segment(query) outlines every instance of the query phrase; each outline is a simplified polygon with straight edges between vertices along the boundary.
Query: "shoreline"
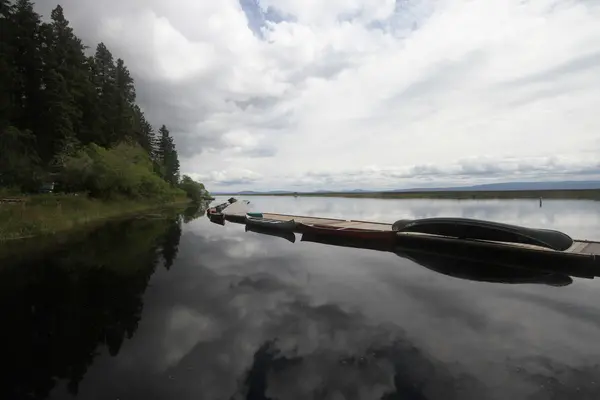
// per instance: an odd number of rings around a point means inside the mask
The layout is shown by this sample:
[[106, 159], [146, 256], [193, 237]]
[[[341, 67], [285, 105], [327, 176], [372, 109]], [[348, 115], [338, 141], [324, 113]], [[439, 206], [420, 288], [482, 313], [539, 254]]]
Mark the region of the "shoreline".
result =
[[176, 199], [167, 202], [151, 201], [115, 200], [108, 201], [93, 199], [86, 197], [41, 195], [25, 197], [23, 202], [0, 204], [0, 245], [15, 241], [57, 234], [116, 218], [126, 217], [147, 211], [171, 208], [184, 207], [192, 202], [188, 198]]
[[277, 197], [323, 197], [356, 198], [399, 199], [447, 199], [462, 200], [495, 199], [537, 199], [541, 198], [544, 200], [550, 199], [561, 200], [600, 200], [600, 189], [579, 189], [575, 190], [516, 190], [494, 191], [460, 191], [456, 190], [444, 191], [434, 191], [428, 192], [424, 191], [414, 192], [339, 192], [317, 193], [244, 193], [219, 194], [218, 196], [247, 196], [258, 197], [262, 196]]

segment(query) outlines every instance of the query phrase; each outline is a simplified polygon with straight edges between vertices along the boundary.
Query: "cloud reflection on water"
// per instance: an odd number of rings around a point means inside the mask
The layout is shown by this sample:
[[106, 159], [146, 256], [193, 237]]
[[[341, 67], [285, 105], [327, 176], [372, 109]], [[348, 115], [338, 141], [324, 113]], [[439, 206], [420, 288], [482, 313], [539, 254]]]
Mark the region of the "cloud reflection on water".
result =
[[[600, 395], [598, 382], [592, 383], [600, 354], [597, 342], [600, 326], [593, 322], [599, 314], [600, 295], [598, 281], [579, 281], [562, 288], [539, 285], [506, 286], [451, 278], [423, 268], [413, 262], [388, 253], [299, 242], [293, 244], [279, 238], [245, 232], [243, 225], [227, 224], [223, 228], [201, 218], [184, 225], [177, 258], [169, 271], [160, 270], [153, 276], [145, 296], [143, 317], [134, 338], [124, 343], [117, 358], [103, 357], [91, 367], [82, 384], [82, 398], [133, 397], [139, 398], [292, 399], [390, 399], [395, 398], [440, 399], [575, 398], [592, 398]], [[513, 218], [503, 222], [515, 222], [519, 215], [542, 221], [541, 212], [526, 213], [528, 202], [510, 202], [512, 208], [496, 204], [444, 203], [436, 210], [431, 202], [386, 203], [400, 217], [447, 215], [486, 215], [488, 219]], [[379, 202], [327, 199], [323, 207], [332, 217], [354, 209], [344, 217], [366, 219], [376, 215], [385, 218]], [[594, 203], [560, 219], [565, 224], [586, 220], [579, 232], [592, 231]], [[288, 199], [257, 200], [253, 204], [280, 212]], [[298, 212], [320, 213], [319, 201], [311, 198]]]

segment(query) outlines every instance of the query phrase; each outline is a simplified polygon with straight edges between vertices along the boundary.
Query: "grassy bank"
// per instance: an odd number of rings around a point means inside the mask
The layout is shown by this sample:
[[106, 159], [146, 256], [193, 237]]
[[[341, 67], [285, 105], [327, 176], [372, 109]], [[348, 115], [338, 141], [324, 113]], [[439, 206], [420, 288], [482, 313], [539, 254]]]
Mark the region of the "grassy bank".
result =
[[110, 218], [124, 216], [148, 210], [156, 209], [161, 207], [183, 205], [189, 203], [189, 199], [185, 197], [178, 197], [169, 202], [143, 201], [126, 199], [106, 201], [89, 198], [85, 196], [61, 195], [35, 195], [37, 196], [23, 197], [15, 202], [0, 202], [0, 242], [8, 240], [55, 233], [68, 230], [81, 225]]
[[[441, 191], [397, 192], [339, 192], [317, 193], [298, 193], [298, 197], [331, 197], [364, 198], [399, 199], [538, 199], [541, 197], [544, 199], [564, 199], [593, 200], [600, 200], [600, 189], [590, 189], [588, 190], [538, 190], [522, 191], [518, 190], [502, 191]], [[244, 194], [244, 196], [294, 196], [294, 194], [260, 194]]]

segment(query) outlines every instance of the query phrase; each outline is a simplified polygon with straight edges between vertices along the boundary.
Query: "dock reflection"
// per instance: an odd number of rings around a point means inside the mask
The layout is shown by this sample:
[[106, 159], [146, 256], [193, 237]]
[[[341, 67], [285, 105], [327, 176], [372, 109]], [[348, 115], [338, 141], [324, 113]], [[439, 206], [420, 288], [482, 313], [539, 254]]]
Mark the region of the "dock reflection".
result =
[[497, 263], [492, 260], [473, 260], [448, 254], [438, 254], [434, 251], [418, 250], [413, 250], [405, 248], [400, 249], [396, 246], [378, 242], [304, 233], [301, 241], [344, 247], [358, 248], [395, 253], [400, 257], [410, 260], [430, 270], [452, 277], [474, 281], [510, 284], [544, 284], [552, 286], [567, 286], [573, 282], [572, 277], [566, 274], [540, 269], [538, 265], [528, 269], [522, 266], [509, 266]]
[[[563, 262], [547, 262], [546, 258], [534, 263], [531, 259], [520, 260], [510, 253], [502, 257], [490, 256], [483, 252], [476, 249], [445, 245], [439, 246], [412, 245], [404, 240], [401, 244], [375, 240], [366, 240], [362, 238], [343, 237], [323, 234], [303, 233], [300, 241], [342, 247], [356, 248], [394, 253], [400, 257], [410, 260], [423, 267], [444, 275], [466, 280], [507, 284], [542, 284], [558, 287], [567, 286], [573, 283], [573, 277], [592, 279], [598, 275], [589, 269]], [[264, 235], [280, 237], [292, 243], [296, 242], [296, 235], [291, 232], [283, 232], [246, 226], [246, 232], [253, 232]], [[224, 220], [209, 218], [212, 222], [224, 226]], [[235, 221], [225, 218], [229, 221], [241, 224], [241, 221]]]
[[296, 239], [296, 235], [292, 232], [279, 231], [275, 231], [258, 227], [246, 225], [245, 228], [246, 232], [253, 232], [261, 234], [270, 236], [279, 237], [288, 241], [295, 244]]

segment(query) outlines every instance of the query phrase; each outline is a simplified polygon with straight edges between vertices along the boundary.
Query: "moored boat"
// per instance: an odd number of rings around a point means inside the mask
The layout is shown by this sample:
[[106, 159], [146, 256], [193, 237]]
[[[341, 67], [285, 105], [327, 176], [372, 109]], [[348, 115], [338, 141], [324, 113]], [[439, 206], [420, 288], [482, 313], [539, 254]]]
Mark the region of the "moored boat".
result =
[[471, 239], [488, 241], [531, 245], [559, 251], [564, 251], [570, 248], [574, 242], [572, 238], [565, 234], [556, 230], [536, 229], [488, 221], [463, 218], [428, 218], [413, 220], [398, 220], [392, 226], [393, 231], [405, 233], [422, 233], [462, 239]]
[[302, 233], [307, 233], [326, 236], [348, 237], [366, 240], [379, 240], [387, 242], [396, 240], [396, 232], [389, 230], [384, 230], [364, 229], [331, 225], [312, 224], [298, 223], [298, 230]]
[[295, 231], [296, 227], [296, 223], [294, 220], [290, 220], [284, 221], [265, 218], [255, 217], [246, 214], [246, 220], [245, 218], [246, 225], [265, 229], [274, 230], [287, 231], [291, 232]]
[[219, 213], [210, 213], [212, 214], [208, 214], [208, 217], [211, 222], [217, 224], [225, 226], [225, 219], [223, 214]]
[[207, 209], [207, 215], [212, 214], [218, 214], [222, 213], [222, 211], [228, 207], [231, 203], [227, 202], [214, 206]]

